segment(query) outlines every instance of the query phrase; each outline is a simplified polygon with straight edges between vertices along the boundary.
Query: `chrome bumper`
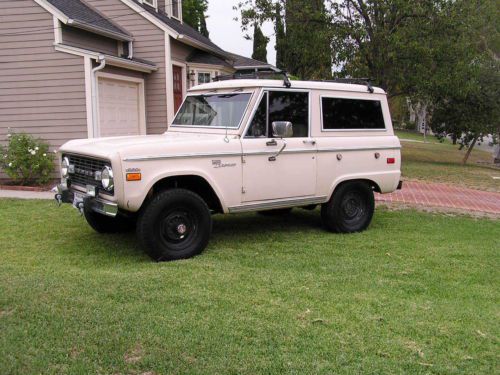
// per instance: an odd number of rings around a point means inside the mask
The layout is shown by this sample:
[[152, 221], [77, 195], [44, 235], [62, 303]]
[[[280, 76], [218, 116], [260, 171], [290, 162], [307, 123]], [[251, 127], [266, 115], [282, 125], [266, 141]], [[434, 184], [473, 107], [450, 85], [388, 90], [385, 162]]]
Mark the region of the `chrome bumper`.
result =
[[82, 213], [84, 208], [107, 216], [114, 217], [118, 214], [118, 205], [115, 203], [107, 201], [89, 194], [77, 192], [72, 191], [64, 184], [60, 184], [56, 186], [57, 192], [54, 198], [58, 204], [67, 203], [71, 204]]

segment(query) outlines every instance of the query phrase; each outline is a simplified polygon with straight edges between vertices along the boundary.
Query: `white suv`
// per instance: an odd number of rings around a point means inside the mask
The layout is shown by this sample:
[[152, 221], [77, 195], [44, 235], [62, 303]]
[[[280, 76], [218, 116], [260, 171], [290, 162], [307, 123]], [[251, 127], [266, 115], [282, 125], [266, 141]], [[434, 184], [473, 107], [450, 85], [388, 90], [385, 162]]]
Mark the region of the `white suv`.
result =
[[75, 140], [61, 146], [62, 180], [55, 198], [60, 202], [71, 203], [82, 212], [92, 228], [103, 233], [135, 228], [139, 239], [152, 257], [157, 261], [187, 258], [202, 252], [208, 243], [212, 226], [212, 214], [257, 211], [269, 214], [286, 214], [294, 207], [311, 209], [321, 204], [321, 214], [326, 230], [346, 233], [362, 231], [368, 227], [374, 213], [374, 192], [389, 193], [400, 187], [400, 142], [393, 132], [387, 99], [384, 90], [367, 85], [327, 82], [288, 81], [251, 79], [222, 81], [197, 86], [191, 89], [167, 132], [157, 135]]

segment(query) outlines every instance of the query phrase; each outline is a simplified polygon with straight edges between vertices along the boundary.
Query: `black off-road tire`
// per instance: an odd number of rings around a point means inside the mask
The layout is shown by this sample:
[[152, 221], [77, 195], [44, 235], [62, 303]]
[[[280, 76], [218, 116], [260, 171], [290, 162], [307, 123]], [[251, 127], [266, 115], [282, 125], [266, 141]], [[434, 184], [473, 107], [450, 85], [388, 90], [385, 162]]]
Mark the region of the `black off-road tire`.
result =
[[86, 207], [84, 207], [84, 216], [87, 222], [96, 232], [105, 234], [108, 233], [119, 233], [130, 232], [135, 230], [135, 220], [122, 216], [119, 214], [115, 217], [110, 217], [93, 211]]
[[360, 181], [354, 181], [352, 182], [347, 182], [338, 187], [332, 196], [329, 202], [322, 205], [321, 212], [322, 220], [325, 227], [330, 231], [338, 233], [350, 233], [359, 232], [367, 229], [373, 217], [375, 205], [373, 190], [368, 183]]
[[293, 208], [282, 208], [280, 209], [275, 209], [262, 211], [258, 211], [258, 214], [265, 216], [274, 217], [285, 216], [291, 213], [292, 209]]
[[212, 220], [209, 208], [202, 198], [189, 190], [181, 189], [171, 189], [159, 193], [152, 198], [140, 212], [137, 224], [137, 236], [149, 255], [156, 261], [169, 261], [189, 258], [199, 254], [207, 247], [212, 229]]

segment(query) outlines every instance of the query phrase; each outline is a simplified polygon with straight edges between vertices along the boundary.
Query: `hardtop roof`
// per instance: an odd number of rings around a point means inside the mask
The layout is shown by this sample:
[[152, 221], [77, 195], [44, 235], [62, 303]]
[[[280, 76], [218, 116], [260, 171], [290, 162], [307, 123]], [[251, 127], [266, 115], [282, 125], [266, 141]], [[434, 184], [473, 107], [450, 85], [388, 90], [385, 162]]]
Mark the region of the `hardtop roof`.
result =
[[[282, 88], [286, 90], [300, 89], [301, 90], [322, 90], [339, 91], [356, 92], [370, 94], [366, 85], [344, 83], [321, 81], [298, 81], [292, 80], [290, 89], [284, 86], [283, 80], [245, 79], [234, 79], [204, 84], [195, 86], [189, 90], [189, 92], [206, 91], [233, 89], [258, 88]], [[386, 94], [384, 90], [377, 87], [373, 87], [374, 91], [373, 94]]]

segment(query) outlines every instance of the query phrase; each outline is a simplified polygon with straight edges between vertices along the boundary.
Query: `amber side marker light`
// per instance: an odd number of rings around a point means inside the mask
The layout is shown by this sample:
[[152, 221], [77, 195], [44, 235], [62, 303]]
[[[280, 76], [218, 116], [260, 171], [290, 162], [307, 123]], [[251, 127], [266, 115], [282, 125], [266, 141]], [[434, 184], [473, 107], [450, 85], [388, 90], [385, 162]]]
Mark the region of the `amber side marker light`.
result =
[[126, 180], [129, 181], [139, 181], [143, 178], [142, 177], [141, 173], [127, 173], [126, 176]]
[[387, 164], [395, 164], [395, 158], [387, 158]]

